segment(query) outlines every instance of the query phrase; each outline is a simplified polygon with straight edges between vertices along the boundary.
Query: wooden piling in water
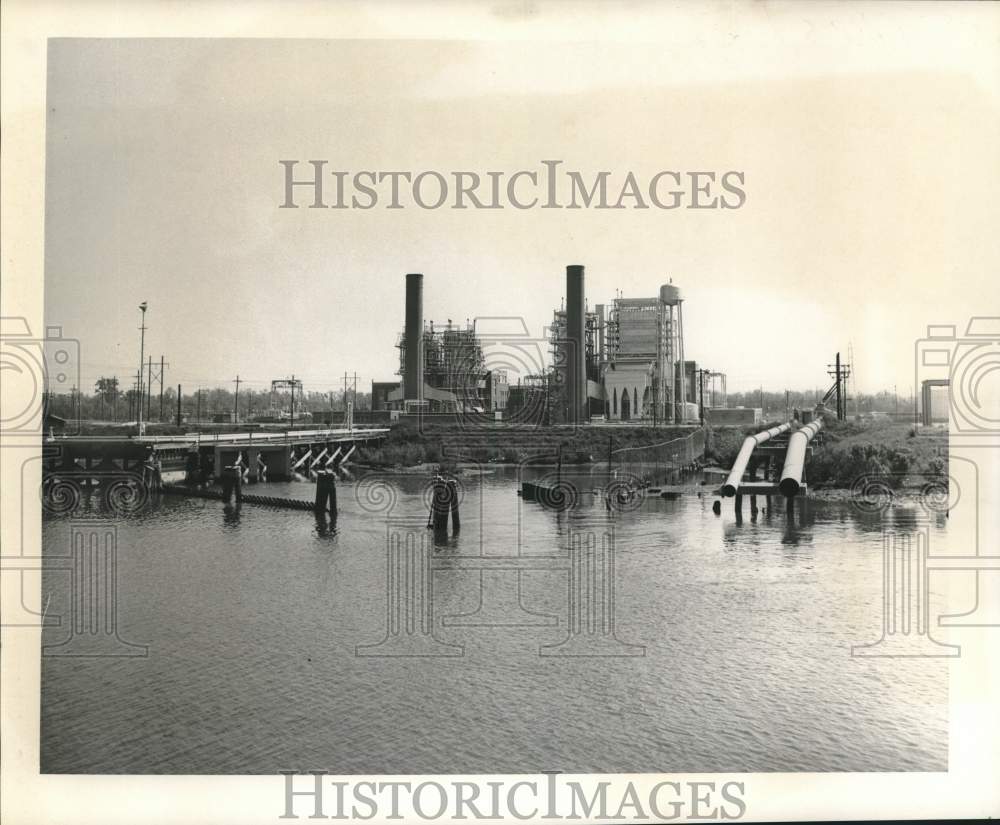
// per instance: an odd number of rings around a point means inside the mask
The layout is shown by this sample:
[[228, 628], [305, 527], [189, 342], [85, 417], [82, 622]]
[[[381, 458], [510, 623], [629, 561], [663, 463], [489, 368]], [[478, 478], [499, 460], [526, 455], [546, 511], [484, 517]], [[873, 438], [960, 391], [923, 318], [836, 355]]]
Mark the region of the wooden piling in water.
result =
[[432, 484], [432, 518], [433, 526], [436, 531], [447, 531], [450, 506], [450, 492], [447, 483], [444, 478], [436, 476]]
[[335, 474], [331, 471], [324, 470], [317, 472], [317, 477], [314, 510], [318, 513], [329, 511], [332, 519], [337, 519], [337, 506], [335, 480]]
[[222, 495], [224, 503], [229, 504], [235, 494], [235, 502], [238, 506], [243, 501], [242, 488], [242, 475], [239, 465], [228, 465], [223, 470], [221, 481], [222, 483]]
[[457, 532], [460, 528], [459, 500], [457, 479], [449, 479], [447, 485], [449, 494], [452, 524], [453, 530]]

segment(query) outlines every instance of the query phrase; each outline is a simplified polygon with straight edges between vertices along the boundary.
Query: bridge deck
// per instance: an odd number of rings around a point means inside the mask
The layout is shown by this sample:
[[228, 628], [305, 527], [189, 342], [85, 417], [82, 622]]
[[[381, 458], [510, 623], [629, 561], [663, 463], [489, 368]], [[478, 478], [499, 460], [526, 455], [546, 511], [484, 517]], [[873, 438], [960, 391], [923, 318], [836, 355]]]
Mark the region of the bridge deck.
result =
[[389, 428], [352, 429], [295, 430], [278, 432], [206, 433], [197, 432], [180, 435], [157, 435], [126, 437], [116, 436], [59, 436], [45, 439], [45, 445], [95, 445], [128, 444], [150, 446], [155, 450], [216, 446], [241, 447], [280, 445], [297, 445], [333, 442], [355, 442], [381, 438], [389, 433]]

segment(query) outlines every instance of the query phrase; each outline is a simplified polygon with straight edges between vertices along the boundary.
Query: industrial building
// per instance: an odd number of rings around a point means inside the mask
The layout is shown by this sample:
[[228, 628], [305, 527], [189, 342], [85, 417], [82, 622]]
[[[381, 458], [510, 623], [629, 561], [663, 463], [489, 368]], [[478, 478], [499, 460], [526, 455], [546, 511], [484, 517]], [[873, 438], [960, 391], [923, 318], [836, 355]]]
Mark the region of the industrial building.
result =
[[523, 376], [511, 387], [503, 370], [489, 370], [475, 323], [436, 325], [423, 319], [423, 275], [406, 275], [406, 325], [398, 339], [400, 383], [375, 382], [372, 388], [372, 409], [391, 409], [403, 412], [484, 413], [507, 419], [552, 423], [586, 423], [597, 417], [614, 422], [640, 422], [652, 424], [694, 424], [703, 419], [703, 410], [726, 408], [726, 374], [699, 368], [695, 361], [684, 359], [683, 295], [672, 283], [662, 285], [654, 298], [615, 298], [611, 305], [599, 304], [590, 312], [586, 302], [584, 266], [567, 266], [565, 304], [553, 313], [548, 335], [552, 365], [540, 375]]
[[508, 395], [507, 375], [504, 370], [487, 370], [481, 343], [473, 323], [438, 325], [423, 318], [423, 274], [407, 274], [405, 327], [397, 339], [401, 383], [375, 382], [372, 389], [373, 409], [392, 409], [409, 412], [422, 411], [434, 413], [483, 413], [501, 411], [506, 408]]
[[688, 420], [687, 401], [690, 397], [688, 384], [678, 378], [678, 363], [684, 361], [682, 299], [679, 289], [668, 283], [660, 287], [658, 296], [647, 298], [616, 298], [609, 313], [605, 338], [607, 343], [604, 361], [603, 382], [608, 404], [608, 420], [648, 420], [664, 423], [679, 423]]
[[[565, 390], [554, 399], [556, 406], [565, 408], [566, 420], [572, 420], [571, 398], [575, 410], [580, 404], [585, 418], [603, 415], [607, 421], [643, 421], [651, 423], [683, 423], [697, 421], [700, 377], [696, 362], [684, 360], [682, 297], [679, 289], [671, 284], [662, 285], [657, 296], [648, 298], [616, 298], [611, 305], [597, 304], [594, 312], [587, 312], [582, 267], [569, 267], [567, 271], [567, 294], [565, 307], [554, 311], [550, 337], [554, 369], [559, 377], [555, 384]], [[570, 322], [573, 317], [580, 335], [575, 334]], [[576, 353], [582, 350], [582, 366]]]

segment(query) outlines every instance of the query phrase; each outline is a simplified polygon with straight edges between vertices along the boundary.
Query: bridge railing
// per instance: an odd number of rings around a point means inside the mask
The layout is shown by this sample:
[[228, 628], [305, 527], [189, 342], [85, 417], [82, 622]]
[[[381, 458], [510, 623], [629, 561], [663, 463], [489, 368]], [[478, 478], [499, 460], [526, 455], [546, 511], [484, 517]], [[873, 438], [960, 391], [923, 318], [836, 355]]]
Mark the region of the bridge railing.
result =
[[351, 438], [361, 440], [372, 437], [384, 435], [389, 432], [388, 428], [371, 428], [355, 427], [351, 429], [296, 430], [277, 432], [210, 433], [195, 432], [182, 435], [147, 435], [124, 438], [120, 436], [48, 436], [44, 439], [45, 443], [58, 443], [62, 441], [107, 442], [126, 442], [155, 445], [160, 444], [217, 444], [249, 442], [262, 444], [273, 443], [291, 443], [311, 440], [320, 441], [330, 439]]
[[145, 443], [217, 444], [238, 442], [267, 443], [287, 443], [311, 440], [322, 440], [347, 437], [361, 439], [385, 434], [390, 431], [386, 428], [356, 428], [349, 429], [296, 430], [272, 433], [251, 432], [241, 433], [195, 433], [173, 436], [149, 436], [137, 437], [133, 440]]

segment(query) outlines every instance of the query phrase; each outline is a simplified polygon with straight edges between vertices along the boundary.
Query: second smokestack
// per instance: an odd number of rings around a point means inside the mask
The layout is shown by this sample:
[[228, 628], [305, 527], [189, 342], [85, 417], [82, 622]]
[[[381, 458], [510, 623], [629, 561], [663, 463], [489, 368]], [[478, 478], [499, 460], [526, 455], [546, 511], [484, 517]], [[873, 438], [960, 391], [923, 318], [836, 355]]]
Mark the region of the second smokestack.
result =
[[585, 290], [584, 267], [580, 265], [568, 265], [566, 271], [566, 311], [567, 347], [566, 376], [567, 423], [582, 423], [588, 419], [585, 338]]
[[406, 275], [406, 297], [405, 320], [405, 352], [403, 390], [404, 401], [423, 401], [423, 343], [422, 274], [411, 273]]

